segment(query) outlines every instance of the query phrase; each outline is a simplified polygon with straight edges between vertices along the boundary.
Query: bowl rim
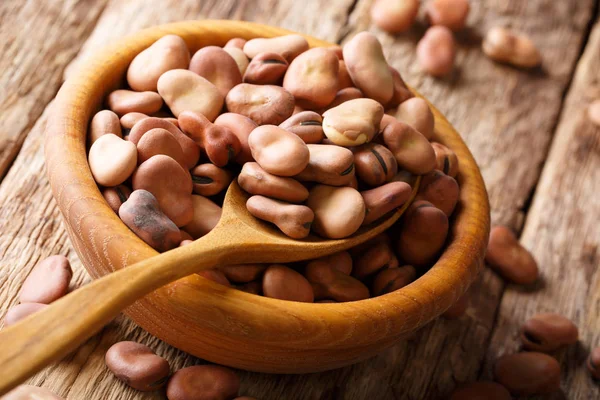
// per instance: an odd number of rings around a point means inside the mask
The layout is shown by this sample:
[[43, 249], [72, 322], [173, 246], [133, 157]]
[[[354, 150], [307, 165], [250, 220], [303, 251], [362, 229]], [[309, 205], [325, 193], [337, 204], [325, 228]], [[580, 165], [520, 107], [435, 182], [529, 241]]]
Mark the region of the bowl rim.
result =
[[[122, 82], [124, 70], [116, 65], [132, 58], [132, 48], [138, 52], [166, 34], [177, 34], [183, 37], [192, 51], [207, 44], [224, 44], [227, 39], [234, 37], [252, 38], [259, 30], [264, 38], [297, 32], [249, 22], [218, 20], [176, 22], [145, 29], [121, 39], [98, 52], [91, 58], [80, 64], [64, 84], [56, 97], [46, 129], [45, 155], [48, 178], [55, 198], [65, 221], [70, 238], [88, 273], [94, 278], [142, 259], [151, 253], [158, 254], [128, 229], [106, 203], [92, 176], [87, 163], [86, 140], [89, 121], [100, 105], [104, 94], [108, 93], [116, 85], [106, 85], [107, 81]], [[483, 180], [473, 157], [460, 136], [438, 110], [428, 102], [436, 118], [435, 139], [453, 150], [460, 159], [458, 182], [461, 188], [459, 203], [453, 215], [447, 247], [436, 264], [427, 272], [406, 287], [388, 294], [355, 302], [326, 304], [300, 303], [278, 300], [226, 288], [209, 281], [198, 283], [198, 279], [190, 275], [180, 281], [194, 280], [194, 284], [206, 290], [206, 296], [213, 295], [230, 304], [223, 307], [238, 307], [246, 301], [266, 308], [289, 309], [304, 319], [318, 321], [325, 317], [332, 330], [352, 329], [352, 323], [371, 322], [370, 337], [353, 343], [356, 348], [376, 343], [388, 343], [436, 318], [455, 302], [466, 291], [481, 269], [490, 227], [489, 203]], [[165, 339], [159, 323], [149, 324], [140, 321], [141, 313], [147, 313], [149, 296], [125, 311], [146, 330], [173, 345], [187, 351], [184, 344]], [[303, 35], [312, 47], [334, 45], [307, 35]], [[341, 341], [334, 346], [338, 351], [348, 345], [349, 341]], [[105, 267], [96, 259], [99, 255], [107, 257]], [[209, 31], [213, 34], [209, 41], [199, 34]], [[134, 245], [132, 249], [122, 247], [121, 240]], [[271, 324], [277, 324], [277, 316], [268, 316]], [[111, 258], [111, 254], [121, 256], [117, 263]], [[250, 317], [263, 318], [258, 312]], [[255, 325], [260, 328], [266, 317]], [[346, 320], [350, 315], [354, 321]], [[278, 342], [277, 346], [287, 347]]]

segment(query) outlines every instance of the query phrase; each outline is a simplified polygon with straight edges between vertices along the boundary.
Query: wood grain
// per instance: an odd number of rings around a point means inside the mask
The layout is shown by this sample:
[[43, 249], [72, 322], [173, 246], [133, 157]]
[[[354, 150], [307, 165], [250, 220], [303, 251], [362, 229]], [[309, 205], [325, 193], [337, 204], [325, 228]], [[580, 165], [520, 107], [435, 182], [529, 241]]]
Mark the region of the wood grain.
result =
[[542, 281], [528, 291], [510, 284], [504, 293], [484, 372], [488, 377], [495, 359], [502, 354], [515, 352], [519, 349], [518, 331], [520, 326], [526, 319], [539, 312], [556, 312], [571, 318], [579, 327], [580, 343], [555, 353], [562, 366], [562, 381], [563, 395], [570, 399], [600, 398], [599, 385], [589, 377], [584, 365], [588, 352], [593, 348], [600, 345], [600, 303], [597, 298], [600, 292], [600, 227], [598, 223], [600, 215], [600, 128], [592, 124], [587, 118], [587, 106], [600, 95], [600, 21], [593, 30], [585, 51], [576, 71], [572, 86], [568, 93], [554, 140], [529, 212], [521, 239], [522, 243], [531, 250], [539, 264]]
[[0, 4], [0, 79], [0, 146], [0, 180], [4, 176], [20, 149], [27, 134], [48, 103], [54, 96], [61, 82], [64, 68], [74, 57], [94, 26], [107, 0], [30, 1], [12, 0], [2, 0]]

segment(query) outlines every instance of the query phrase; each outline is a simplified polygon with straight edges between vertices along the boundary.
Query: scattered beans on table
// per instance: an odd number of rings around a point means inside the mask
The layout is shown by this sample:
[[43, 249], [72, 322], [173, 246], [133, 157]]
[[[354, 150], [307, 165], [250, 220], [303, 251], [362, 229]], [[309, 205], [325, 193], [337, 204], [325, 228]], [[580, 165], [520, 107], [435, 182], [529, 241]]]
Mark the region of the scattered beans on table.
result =
[[556, 359], [546, 354], [537, 352], [522, 352], [517, 354], [504, 355], [497, 360], [494, 369], [494, 379], [509, 390], [511, 394], [520, 396], [550, 393], [559, 389], [560, 385], [560, 365]]
[[550, 352], [559, 348], [576, 343], [578, 339], [578, 330], [576, 325], [569, 319], [559, 314], [551, 313], [541, 313], [533, 316], [524, 323], [521, 330], [521, 340], [525, 349], [533, 351], [546, 352]]
[[45, 387], [40, 387], [29, 385], [21, 385], [16, 388], [0, 398], [3, 400], [64, 400], [62, 397], [58, 396]]
[[533, 284], [538, 278], [538, 267], [536, 262], [530, 252], [521, 245], [513, 232], [508, 228], [504, 226], [496, 226], [491, 229], [487, 251], [485, 258], [486, 262], [505, 279], [518, 284]]
[[513, 65], [517, 67], [528, 68], [532, 68], [541, 65], [541, 56], [534, 43], [526, 36], [511, 31], [505, 28], [499, 27], [495, 27], [488, 31], [482, 43], [482, 48], [485, 55], [496, 61]]
[[470, 10], [469, 0], [431, 0], [426, 7], [426, 17], [431, 25], [439, 25], [447, 27], [453, 31], [457, 31], [461, 30], [465, 27], [467, 18]]
[[391, 33], [400, 33], [409, 30], [415, 22], [419, 10], [420, 0], [376, 0], [371, 7], [371, 20], [381, 29]]
[[132, 388], [142, 391], [155, 391], [165, 385], [170, 374], [170, 367], [167, 360], [155, 354], [153, 350], [147, 346], [142, 344], [130, 341], [123, 341], [115, 344], [110, 347], [105, 356], [105, 362], [107, 367], [120, 380]]

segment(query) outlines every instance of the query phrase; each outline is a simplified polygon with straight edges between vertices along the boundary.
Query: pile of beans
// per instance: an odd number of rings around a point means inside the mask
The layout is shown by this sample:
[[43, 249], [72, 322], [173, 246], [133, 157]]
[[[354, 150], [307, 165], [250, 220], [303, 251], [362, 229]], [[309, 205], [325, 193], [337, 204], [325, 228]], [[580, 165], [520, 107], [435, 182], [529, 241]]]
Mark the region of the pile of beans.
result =
[[294, 265], [260, 265], [226, 266], [199, 274], [205, 278], [252, 293], [280, 299], [309, 302], [341, 302], [358, 300], [391, 292], [408, 284], [437, 261], [446, 241], [451, 216], [459, 198], [458, 174], [459, 160], [449, 148], [432, 140], [435, 120], [426, 100], [412, 96], [397, 70], [388, 65], [379, 42], [371, 33], [361, 32], [343, 47], [311, 48], [302, 36], [290, 35], [267, 39], [232, 39], [224, 47], [208, 46], [191, 55], [183, 39], [172, 34], [161, 38], [134, 58], [127, 71], [128, 88], [116, 90], [107, 95], [106, 108], [93, 116], [89, 131], [89, 167], [108, 204], [129, 228], [154, 249], [163, 252], [205, 236], [219, 222], [224, 193], [234, 178], [250, 196], [246, 205], [252, 215], [275, 225], [290, 238], [301, 239], [312, 233], [330, 239], [346, 238], [363, 226], [374, 223], [408, 202], [417, 176], [423, 176], [416, 199], [393, 228], [357, 249]]

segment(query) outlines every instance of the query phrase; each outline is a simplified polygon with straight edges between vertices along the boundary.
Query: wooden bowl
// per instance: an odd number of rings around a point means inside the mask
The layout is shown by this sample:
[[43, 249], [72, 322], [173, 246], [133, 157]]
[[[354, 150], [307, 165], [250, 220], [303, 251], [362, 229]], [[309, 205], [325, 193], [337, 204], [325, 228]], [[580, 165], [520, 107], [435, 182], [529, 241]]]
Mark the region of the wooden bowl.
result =
[[[303, 373], [327, 370], [355, 363], [376, 354], [440, 315], [463, 294], [480, 270], [489, 232], [489, 207], [486, 190], [475, 161], [459, 135], [439, 112], [433, 107], [436, 119], [435, 139], [451, 148], [460, 158], [459, 184], [461, 188], [459, 205], [456, 210], [448, 246], [438, 262], [429, 272], [405, 288], [383, 296], [356, 302], [333, 304], [310, 304], [284, 301], [253, 295], [216, 284], [194, 274], [164, 287], [142, 299], [126, 310], [126, 314], [150, 333], [176, 347], [206, 360], [247, 370], [276, 373]], [[291, 33], [282, 29], [245, 22], [223, 21], [188, 21], [147, 29], [126, 38], [100, 52], [64, 84], [57, 96], [47, 128], [45, 152], [48, 175], [53, 194], [62, 212], [71, 241], [90, 275], [96, 278], [157, 254], [125, 226], [105, 202], [92, 177], [86, 160], [86, 137], [89, 122], [108, 93], [123, 84], [127, 68], [133, 57], [165, 34], [177, 34], [185, 40], [192, 52], [206, 45], [223, 45], [231, 38], [271, 37]], [[310, 46], [331, 46], [326, 42], [307, 36]]]

